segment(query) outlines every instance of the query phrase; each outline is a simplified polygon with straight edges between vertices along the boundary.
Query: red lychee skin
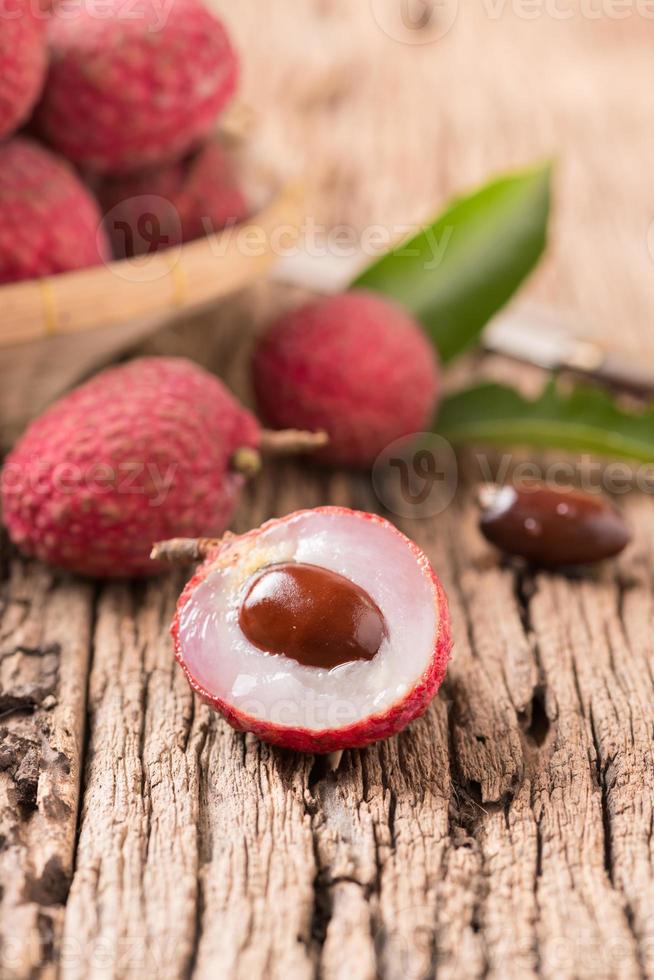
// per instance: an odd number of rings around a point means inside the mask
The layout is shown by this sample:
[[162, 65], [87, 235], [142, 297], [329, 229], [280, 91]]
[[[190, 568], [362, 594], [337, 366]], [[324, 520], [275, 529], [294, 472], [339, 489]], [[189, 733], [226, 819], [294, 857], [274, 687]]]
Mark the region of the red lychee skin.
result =
[[[255, 419], [240, 406], [217, 378], [182, 358], [144, 358], [103, 372], [56, 403], [32, 425], [7, 458], [2, 475], [3, 516], [12, 541], [25, 553], [82, 575], [98, 577], [150, 576], [160, 568], [148, 558], [153, 543], [163, 537], [222, 533], [230, 522], [244, 478], [230, 469], [231, 456], [238, 447], [259, 445], [259, 428]], [[171, 479], [166, 492], [166, 475]]]
[[107, 181], [100, 191], [100, 199], [107, 216], [106, 224], [117, 258], [152, 252], [164, 247], [176, 246], [199, 238], [242, 220], [247, 216], [248, 207], [228, 156], [218, 141], [214, 140], [202, 147], [190, 158], [132, 176]]
[[310, 303], [280, 318], [259, 341], [253, 360], [253, 378], [260, 413], [273, 427], [304, 427], [324, 429], [330, 436], [329, 446], [318, 454], [323, 461], [339, 465], [368, 467], [391, 442], [426, 429], [435, 413], [439, 388], [439, 373], [436, 353], [419, 325], [398, 305], [367, 291], [353, 291]]
[[[187, 584], [179, 598], [171, 627], [176, 659], [182, 668], [193, 691], [222, 715], [231, 726], [238, 731], [254, 733], [260, 739], [278, 747], [303, 752], [321, 754], [352, 748], [361, 748], [399, 733], [411, 722], [424, 714], [443, 682], [452, 647], [451, 622], [446, 595], [442, 585], [424, 552], [393, 525], [376, 514], [354, 511], [343, 507], [325, 506], [309, 511], [299, 511], [282, 518], [273, 520], [241, 537], [229, 536], [225, 543], [210, 554]], [[183, 658], [180, 636], [181, 614], [187, 603], [192, 600], [195, 590], [214, 570], [225, 549], [238, 547], [239, 542], [255, 538], [268, 528], [284, 524], [309, 513], [352, 516], [381, 525], [407, 543], [422, 571], [432, 585], [434, 601], [439, 613], [437, 634], [434, 638], [432, 657], [427, 668], [411, 690], [397, 702], [379, 714], [370, 716], [346, 727], [321, 731], [277, 725], [240, 712], [224, 701], [215, 697], [192, 676]]]
[[52, 275], [98, 264], [110, 258], [109, 245], [100, 227], [101, 213], [96, 201], [80, 181], [70, 165], [33, 141], [18, 137], [0, 144], [0, 284]]
[[197, 0], [174, 0], [170, 6], [149, 0], [127, 5], [121, 0], [106, 0], [98, 17], [93, 5], [80, 1], [72, 17], [66, 4], [67, 17], [52, 17], [49, 27], [51, 65], [38, 117], [41, 130], [48, 141], [76, 164], [96, 173], [121, 174], [180, 158], [209, 133], [218, 115], [236, 90], [239, 63], [222, 23]]
[[31, 0], [0, 0], [0, 138], [5, 138], [15, 131], [27, 118], [40, 94], [45, 76], [47, 60], [47, 51], [44, 21], [37, 16]]

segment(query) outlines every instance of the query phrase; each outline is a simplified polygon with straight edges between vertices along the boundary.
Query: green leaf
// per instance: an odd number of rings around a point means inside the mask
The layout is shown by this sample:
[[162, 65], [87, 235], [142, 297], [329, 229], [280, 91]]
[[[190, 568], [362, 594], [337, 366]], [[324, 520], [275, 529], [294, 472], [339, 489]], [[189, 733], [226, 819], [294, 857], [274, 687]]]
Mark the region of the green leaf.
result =
[[654, 405], [638, 413], [623, 411], [608, 393], [598, 388], [578, 387], [569, 393], [561, 393], [552, 380], [537, 400], [526, 399], [509, 387], [493, 383], [483, 384], [455, 393], [443, 401], [435, 429], [452, 443], [494, 444], [569, 450], [654, 463]]
[[551, 195], [551, 165], [546, 165], [500, 177], [472, 194], [454, 201], [432, 224], [369, 267], [352, 286], [371, 289], [394, 298], [420, 319], [436, 345], [443, 361], [450, 361], [473, 343], [487, 322], [512, 296], [537, 263], [545, 248]]

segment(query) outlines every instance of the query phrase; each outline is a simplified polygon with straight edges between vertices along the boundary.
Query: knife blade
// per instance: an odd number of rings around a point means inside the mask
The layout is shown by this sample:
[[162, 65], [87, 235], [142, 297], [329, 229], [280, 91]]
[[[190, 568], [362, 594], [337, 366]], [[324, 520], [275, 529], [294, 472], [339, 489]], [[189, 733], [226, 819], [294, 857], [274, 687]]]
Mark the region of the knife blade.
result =
[[552, 310], [525, 305], [521, 305], [499, 315], [490, 322], [482, 335], [481, 342], [484, 350], [555, 372], [566, 372], [641, 398], [654, 396], [654, 365], [642, 363], [624, 353], [606, 348], [600, 343], [574, 332], [573, 320]]

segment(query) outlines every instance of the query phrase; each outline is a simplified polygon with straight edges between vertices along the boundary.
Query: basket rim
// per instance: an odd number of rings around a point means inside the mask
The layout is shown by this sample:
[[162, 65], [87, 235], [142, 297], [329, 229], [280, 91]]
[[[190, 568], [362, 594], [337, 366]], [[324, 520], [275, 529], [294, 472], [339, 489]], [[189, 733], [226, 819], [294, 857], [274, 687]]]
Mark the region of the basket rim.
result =
[[[127, 322], [132, 319], [170, 314], [224, 297], [263, 278], [278, 256], [280, 228], [294, 240], [299, 239], [304, 189], [300, 181], [292, 180], [275, 192], [267, 204], [243, 221], [200, 239], [175, 247], [161, 250], [137, 259], [124, 259], [48, 277], [0, 285], [0, 304], [3, 310], [3, 322], [0, 328], [0, 348], [14, 346], [49, 337], [87, 331]], [[245, 239], [251, 242], [251, 251], [242, 248]]]

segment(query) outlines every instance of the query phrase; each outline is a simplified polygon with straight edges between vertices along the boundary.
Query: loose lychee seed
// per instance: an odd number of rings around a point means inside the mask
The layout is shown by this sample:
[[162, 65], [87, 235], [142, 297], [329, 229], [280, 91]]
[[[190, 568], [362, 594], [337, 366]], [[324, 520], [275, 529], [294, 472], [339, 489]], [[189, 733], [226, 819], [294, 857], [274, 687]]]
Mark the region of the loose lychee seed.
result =
[[485, 486], [480, 489], [478, 497], [482, 512], [479, 524], [481, 531], [490, 542], [505, 552], [525, 559], [534, 564], [550, 568], [590, 564], [617, 556], [630, 541], [630, 532], [623, 517], [610, 501], [600, 495], [575, 490], [569, 491], [534, 482], [527, 487], [520, 487], [509, 484], [502, 487]]
[[371, 660], [378, 652], [387, 631], [384, 617], [378, 606], [366, 591], [343, 576], [325, 568], [299, 562], [287, 562], [269, 566], [255, 576], [240, 607], [239, 624], [246, 638], [258, 648], [270, 653], [285, 655], [305, 666], [329, 669], [359, 660]]

